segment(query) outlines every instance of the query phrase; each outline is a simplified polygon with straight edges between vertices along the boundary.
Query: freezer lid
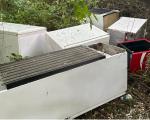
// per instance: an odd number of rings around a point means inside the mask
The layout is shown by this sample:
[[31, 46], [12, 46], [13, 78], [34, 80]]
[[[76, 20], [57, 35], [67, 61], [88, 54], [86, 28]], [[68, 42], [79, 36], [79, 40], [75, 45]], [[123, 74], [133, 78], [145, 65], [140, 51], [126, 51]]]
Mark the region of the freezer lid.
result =
[[0, 22], [0, 34], [7, 34], [16, 35], [28, 33], [42, 30], [46, 30], [46, 28], [45, 27], [35, 26], [30, 25], [18, 24], [14, 23]]
[[91, 29], [89, 22], [88, 24], [84, 24], [77, 26], [72, 27], [58, 30], [54, 31], [48, 32], [48, 36], [53, 40], [59, 45], [63, 48], [64, 48], [71, 45], [81, 43], [81, 42], [92, 41], [92, 40], [104, 38], [109, 36], [109, 34], [100, 29], [93, 25], [92, 24], [92, 28]]
[[147, 19], [134, 18], [128, 17], [121, 17], [120, 19], [108, 28], [108, 30], [114, 30], [115, 32], [115, 30], [119, 31], [132, 33], [136, 34], [147, 21]]
[[13, 85], [13, 86], [24, 83], [24, 84], [29, 82], [43, 78], [57, 73], [61, 72], [78, 67], [82, 65], [83, 65], [100, 60], [105, 58], [105, 56], [99, 53], [95, 50], [85, 46], [79, 46], [77, 47], [66, 49], [59, 51], [54, 52], [31, 58], [16, 62], [0, 65], [0, 83], [5, 84], [3, 85], [9, 86]]

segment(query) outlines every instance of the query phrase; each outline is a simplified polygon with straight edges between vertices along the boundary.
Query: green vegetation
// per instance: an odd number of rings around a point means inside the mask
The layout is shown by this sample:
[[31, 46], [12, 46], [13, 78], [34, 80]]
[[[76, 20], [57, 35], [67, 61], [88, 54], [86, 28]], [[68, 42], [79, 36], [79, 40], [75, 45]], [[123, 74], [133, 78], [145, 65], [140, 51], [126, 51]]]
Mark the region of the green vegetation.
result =
[[66, 27], [77, 25], [84, 21], [85, 17], [89, 17], [90, 19], [91, 14], [88, 8], [96, 5], [96, 0], [88, 0], [88, 2], [87, 2], [84, 0], [0, 0], [1, 15], [3, 19], [3, 21], [8, 22], [16, 23], [29, 24], [33, 25], [44, 26], [48, 28], [48, 30], [53, 30]]
[[12, 62], [19, 61], [23, 59], [21, 55], [13, 53], [12, 52], [10, 56], [7, 56], [11, 63]]

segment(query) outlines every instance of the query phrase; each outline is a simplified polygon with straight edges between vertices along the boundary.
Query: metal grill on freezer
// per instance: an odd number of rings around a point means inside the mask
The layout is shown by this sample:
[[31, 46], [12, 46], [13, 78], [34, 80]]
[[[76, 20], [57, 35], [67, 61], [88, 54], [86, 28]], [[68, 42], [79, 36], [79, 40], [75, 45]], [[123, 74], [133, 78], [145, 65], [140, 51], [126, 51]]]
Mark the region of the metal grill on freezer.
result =
[[8, 64], [5, 64], [0, 66], [1, 78], [1, 83], [9, 86], [9, 85], [13, 84], [17, 85], [17, 82], [22, 82], [22, 81], [26, 82], [31, 81], [34, 79], [39, 79], [42, 77], [49, 76], [56, 73], [67, 70], [67, 69], [71, 69], [78, 66], [95, 61], [101, 59], [105, 58], [105, 56], [101, 54], [100, 54], [94, 50], [87, 47], [81, 46], [80, 46], [72, 48], [59, 51], [35, 57], [28, 59], [23, 60], [21, 61]]

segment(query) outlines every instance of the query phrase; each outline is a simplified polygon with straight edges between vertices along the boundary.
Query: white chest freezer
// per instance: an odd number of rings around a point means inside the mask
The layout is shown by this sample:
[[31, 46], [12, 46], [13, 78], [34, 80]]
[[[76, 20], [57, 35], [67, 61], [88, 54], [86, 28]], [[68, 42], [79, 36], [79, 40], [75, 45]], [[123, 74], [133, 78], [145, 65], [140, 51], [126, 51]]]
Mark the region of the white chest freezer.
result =
[[146, 33], [146, 25], [147, 19], [134, 18], [126, 17], [121, 17], [120, 19], [108, 28], [108, 33], [110, 33], [110, 43], [113, 44], [117, 44], [118, 42], [122, 42], [126, 40], [133, 40], [137, 38], [144, 38]]
[[85, 24], [81, 25], [68, 28], [58, 30], [54, 31], [51, 31], [47, 33], [47, 39], [49, 43], [48, 43], [50, 50], [51, 51], [55, 51], [72, 47], [80, 45], [90, 45], [101, 42], [104, 43], [109, 44], [109, 34], [105, 32], [94, 26], [90, 27], [90, 24]]
[[[80, 46], [50, 53], [40, 56], [35, 57], [12, 63], [6, 64], [0, 66], [0, 108], [0, 119], [6, 119], [10, 118], [13, 119], [57, 119], [74, 118], [105, 103], [106, 103], [126, 93], [127, 87], [127, 55], [126, 51], [119, 48], [107, 45], [101, 44], [93, 45], [90, 47]], [[98, 51], [94, 50], [93, 48], [97, 49]]]
[[[91, 10], [91, 11], [94, 15], [91, 16], [92, 22], [94, 25], [101, 29], [105, 31], [107, 31], [108, 27], [112, 25], [114, 23], [119, 19], [119, 12], [120, 14], [119, 10], [113, 10], [102, 8], [94, 8], [92, 9]], [[87, 21], [89, 22], [89, 20], [87, 17]]]
[[10, 56], [12, 52], [13, 53], [14, 53], [22, 55], [24, 57], [30, 57], [42, 54], [46, 52], [46, 42], [45, 44], [46, 37], [46, 33], [47, 31], [45, 27], [41, 27], [35, 26], [26, 25], [11, 23], [1, 22], [0, 25], [0, 60], [0, 64], [2, 63], [9, 62], [9, 59], [5, 56]]

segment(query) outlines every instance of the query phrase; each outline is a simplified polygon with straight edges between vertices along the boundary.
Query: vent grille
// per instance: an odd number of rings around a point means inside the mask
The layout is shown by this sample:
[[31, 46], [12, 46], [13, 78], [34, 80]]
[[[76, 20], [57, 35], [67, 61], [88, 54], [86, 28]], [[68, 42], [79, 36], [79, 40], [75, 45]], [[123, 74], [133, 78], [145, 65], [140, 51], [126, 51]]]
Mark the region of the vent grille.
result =
[[26, 59], [16, 62], [5, 64], [0, 66], [0, 82], [6, 85], [18, 82], [24, 80], [25, 82], [28, 78], [28, 81], [30, 81], [30, 79], [48, 74], [48, 76], [49, 76], [56, 73], [67, 70], [68, 69], [72, 69], [76, 67], [80, 66], [84, 64], [87, 64], [91, 62], [105, 58], [105, 56], [99, 53], [98, 53], [94, 50], [85, 46], [80, 46], [72, 48], [71, 48], [46, 54], [39, 56], [27, 59]]

